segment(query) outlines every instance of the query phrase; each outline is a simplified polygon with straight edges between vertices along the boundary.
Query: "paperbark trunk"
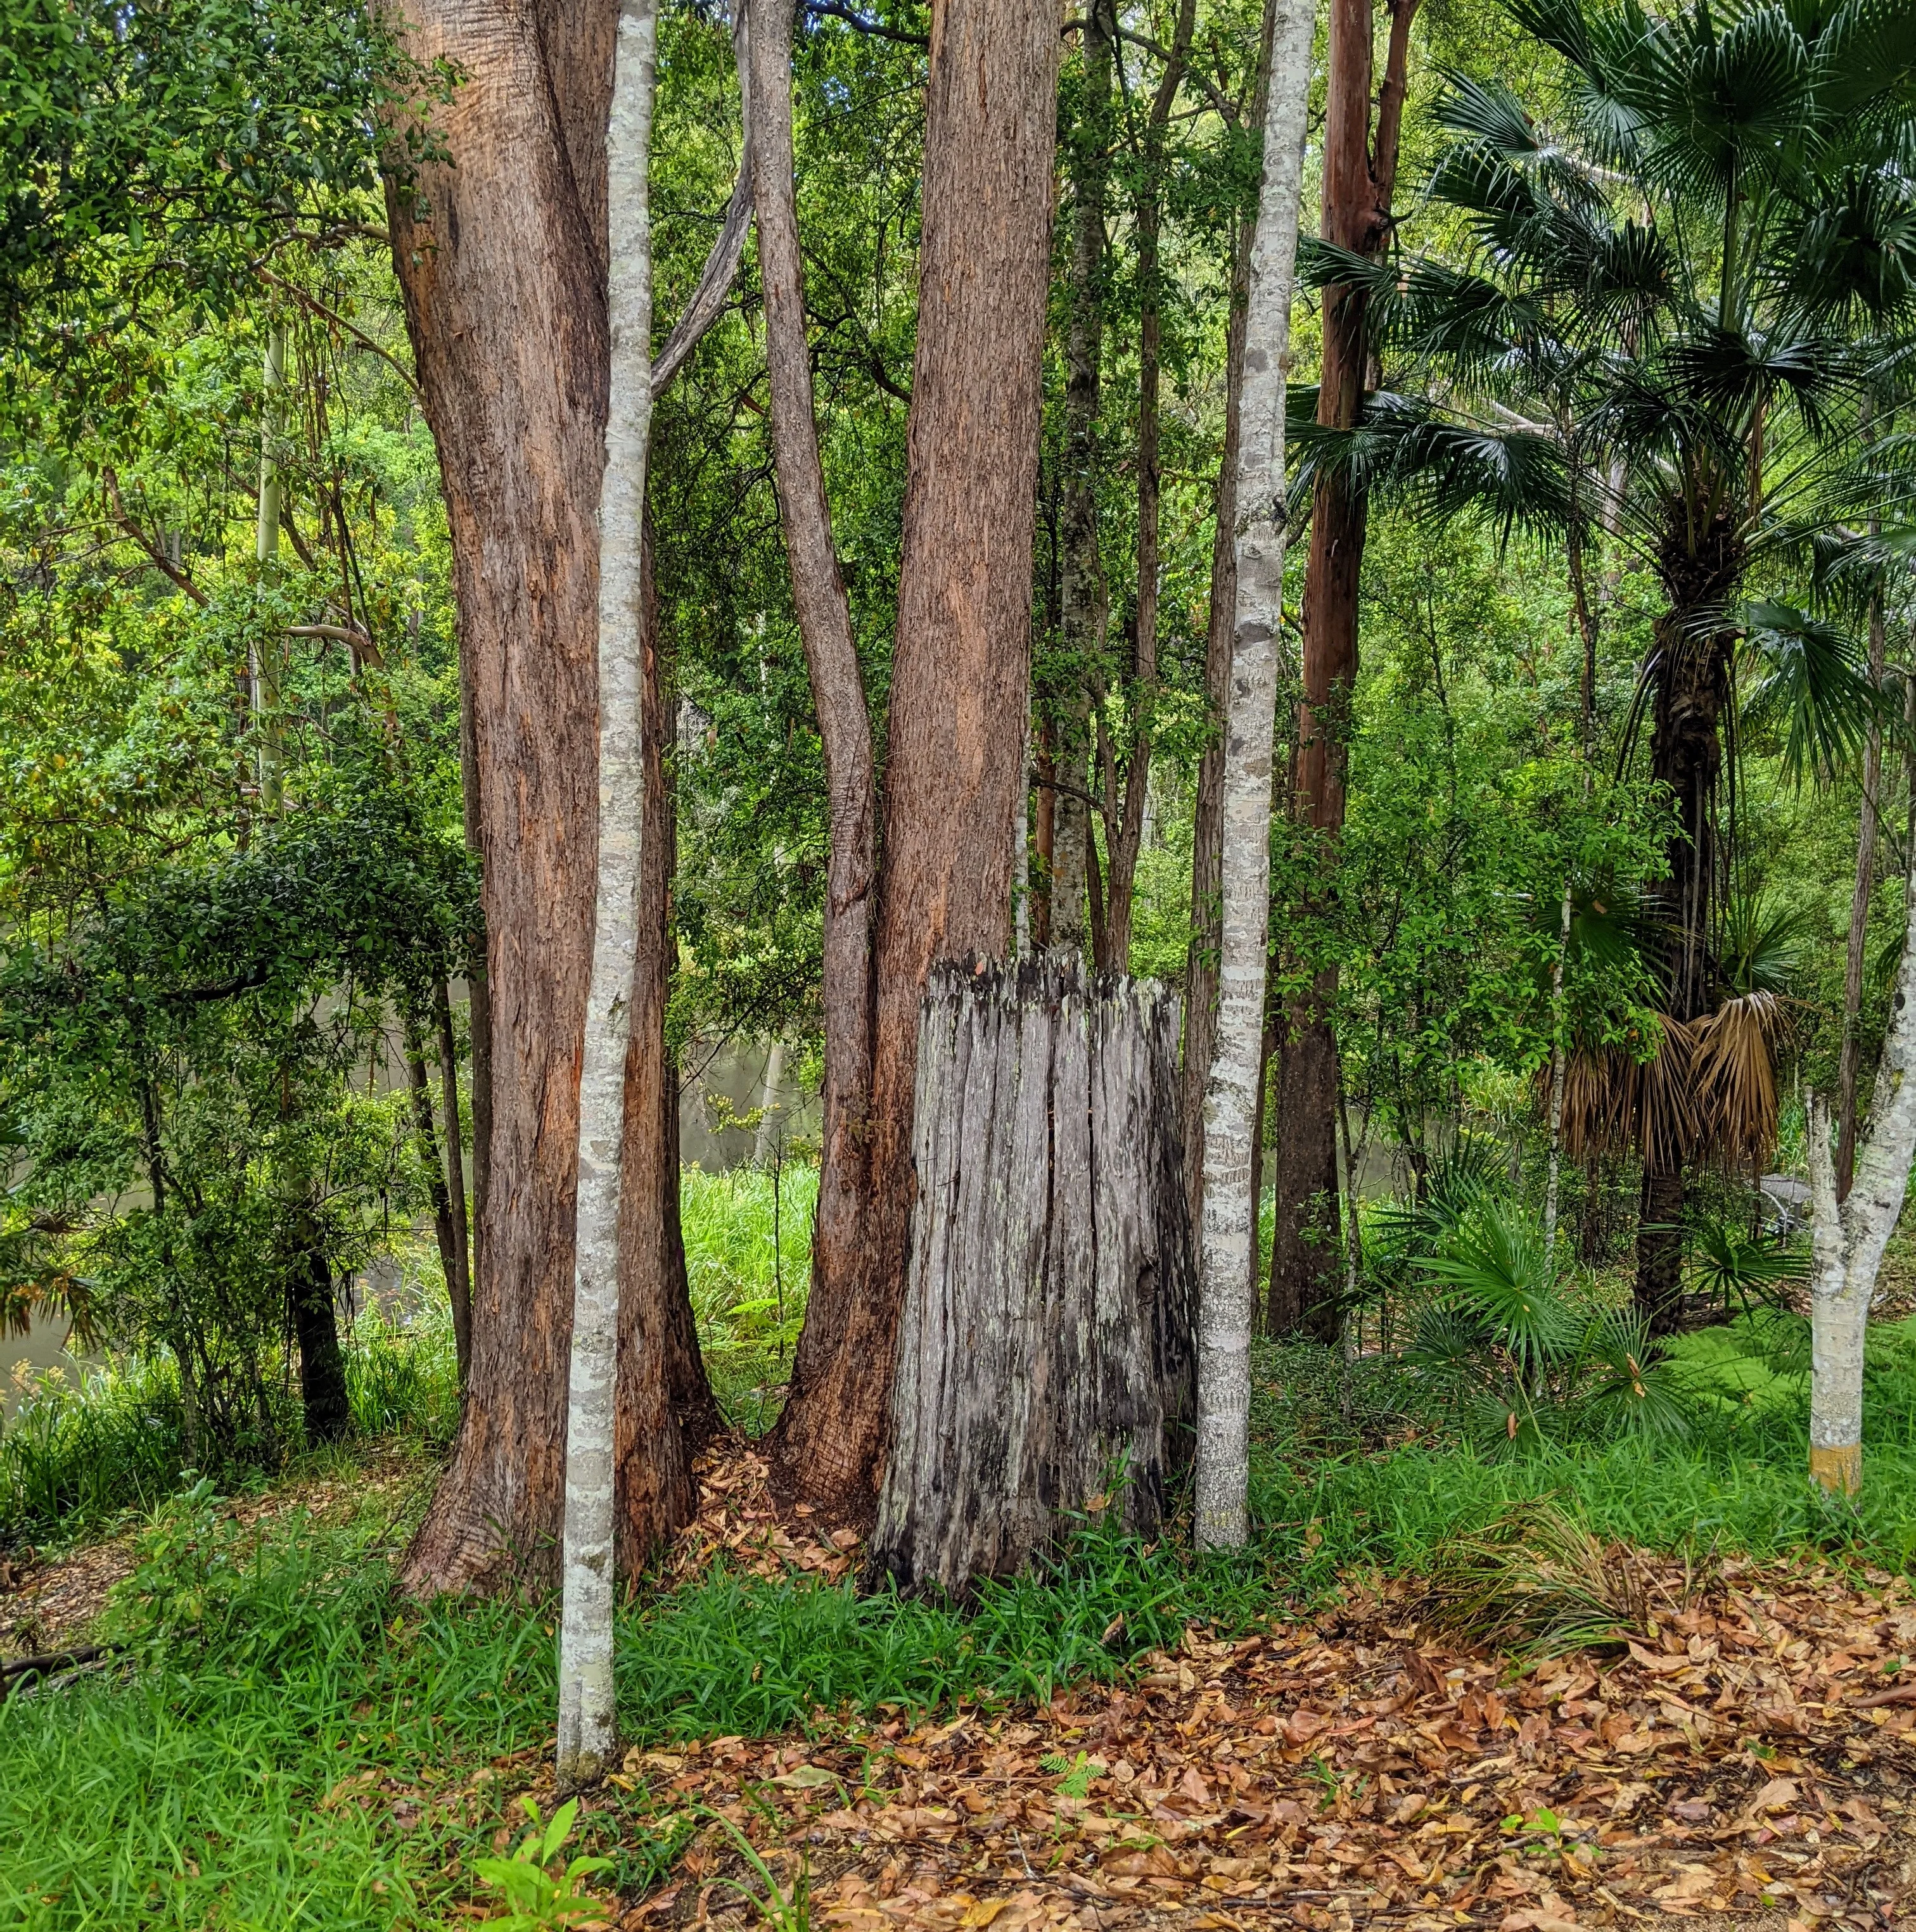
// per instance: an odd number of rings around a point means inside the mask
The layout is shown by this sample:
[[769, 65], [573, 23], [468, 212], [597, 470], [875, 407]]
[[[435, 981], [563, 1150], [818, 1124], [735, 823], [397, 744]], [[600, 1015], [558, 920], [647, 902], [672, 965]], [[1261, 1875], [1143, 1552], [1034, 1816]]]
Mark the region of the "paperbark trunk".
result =
[[929, 964], [939, 958], [1002, 958], [1009, 939], [1011, 841], [1029, 691], [1030, 600], [1059, 41], [1056, 8], [1034, 0], [945, 0], [932, 11], [919, 281], [919, 316], [908, 442], [898, 625], [889, 718], [881, 880], [874, 944], [872, 1077], [859, 1274], [836, 1282], [818, 1278], [772, 1452], [782, 1484], [851, 1509], [869, 1510], [884, 1448], [911, 1198], [911, 1132], [919, 1004]]
[[[1322, 973], [1306, 1011], [1293, 1015], [1280, 1066], [1278, 1179], [1271, 1292], [1273, 1308], [1299, 1311], [1296, 1325], [1333, 1336], [1338, 1271], [1335, 1219], [1337, 1151], [1335, 1042], [1332, 1024], [1338, 980], [1335, 966]], [[1367, 527], [1368, 499], [1340, 476], [1325, 473], [1315, 485], [1304, 600], [1303, 696], [1297, 717], [1294, 810], [1298, 824], [1335, 842], [1344, 824], [1350, 710], [1359, 664], [1358, 587]], [[1379, 253], [1389, 237], [1411, 25], [1419, 0], [1398, 0], [1392, 8], [1384, 76], [1372, 128], [1373, 12], [1371, 0], [1330, 0], [1321, 230], [1325, 239], [1364, 255]], [[1318, 422], [1345, 429], [1357, 423], [1370, 378], [1365, 298], [1360, 286], [1335, 284], [1324, 290]], [[1327, 875], [1320, 893], [1326, 900], [1335, 886]]]
[[[1858, 1073], [1860, 1054], [1860, 1024], [1868, 919], [1872, 890], [1880, 806], [1882, 740], [1880, 724], [1872, 719], [1866, 736], [1856, 868], [1848, 934], [1839, 1072], [1836, 1186], [1839, 1200], [1847, 1198], [1854, 1178], [1858, 1118]], [[1872, 596], [1869, 608], [1869, 666], [1872, 688], [1881, 691], [1885, 664], [1886, 634], [1881, 592]]]
[[[1204, 1168], [1200, 1157], [1204, 1102], [1215, 1038], [1223, 819], [1224, 721], [1228, 705], [1231, 640], [1236, 610], [1236, 489], [1240, 434], [1245, 317], [1254, 220], [1240, 224], [1233, 238], [1231, 308], [1227, 326], [1224, 436], [1214, 500], [1214, 536], [1209, 598], [1205, 676], [1207, 715], [1218, 728], [1200, 757], [1194, 808], [1191, 927], [1185, 972], [1185, 1031], [1180, 1078], [1180, 1117], [1189, 1217], [1194, 1232], [1201, 1227]], [[1269, 98], [1274, 0], [1266, 0], [1251, 108], [1254, 125], [1263, 126]]]
[[1812, 1358], [1809, 1464], [1811, 1479], [1825, 1491], [1854, 1496], [1862, 1484], [1862, 1406], [1866, 1325], [1884, 1252], [1901, 1215], [1916, 1144], [1916, 848], [1905, 881], [1905, 943], [1872, 1103], [1869, 1132], [1858, 1154], [1854, 1184], [1847, 1197], [1839, 1202], [1827, 1110], [1818, 1096], [1810, 1096], [1808, 1141], [1812, 1204]]
[[641, 847], [645, 778], [642, 739], [643, 519], [651, 406], [651, 307], [648, 166], [656, 61], [656, 0], [620, 0], [607, 148], [610, 381], [599, 515], [596, 887], [578, 1108], [574, 1300], [569, 1375], [557, 1765], [562, 1790], [595, 1785], [606, 1772], [617, 1741], [613, 1674], [617, 1380], [619, 1333], [620, 1200], [632, 988], [639, 956]]
[[806, 336], [803, 273], [794, 202], [791, 64], [793, 0], [758, 0], [749, 37], [754, 176], [778, 496], [797, 610], [818, 719], [827, 783], [829, 836], [821, 953], [824, 1045], [821, 1175], [814, 1226], [811, 1307], [837, 1309], [857, 1294], [868, 1264], [866, 1224], [872, 1048], [872, 948], [877, 795], [870, 720], [823, 479]]
[[451, 530], [463, 674], [469, 680], [492, 1027], [488, 1083], [476, 1109], [480, 1198], [472, 1374], [458, 1441], [402, 1574], [415, 1592], [552, 1580], [561, 1521], [566, 1359], [570, 1332], [578, 1081], [595, 873], [597, 540], [593, 518], [604, 464], [608, 358], [605, 275], [605, 147], [616, 14], [583, 0], [532, 10], [473, 0], [418, 0], [404, 31], [416, 57], [455, 60], [464, 78], [437, 117], [449, 160], [422, 166], [407, 193], [389, 192], [389, 223], [426, 413], [437, 443]]
[[1274, 14], [1269, 98], [1263, 131], [1263, 170], [1247, 303], [1236, 519], [1236, 597], [1224, 742], [1220, 967], [1217, 1039], [1205, 1106], [1203, 1211], [1197, 1373], [1196, 1534], [1201, 1547], [1237, 1546], [1247, 1539], [1250, 1335], [1249, 1245], [1255, 1236], [1256, 1203], [1250, 1196], [1250, 1142], [1264, 1021], [1274, 724], [1284, 547], [1284, 430], [1290, 323], [1314, 7], [1311, 0], [1280, 0]]

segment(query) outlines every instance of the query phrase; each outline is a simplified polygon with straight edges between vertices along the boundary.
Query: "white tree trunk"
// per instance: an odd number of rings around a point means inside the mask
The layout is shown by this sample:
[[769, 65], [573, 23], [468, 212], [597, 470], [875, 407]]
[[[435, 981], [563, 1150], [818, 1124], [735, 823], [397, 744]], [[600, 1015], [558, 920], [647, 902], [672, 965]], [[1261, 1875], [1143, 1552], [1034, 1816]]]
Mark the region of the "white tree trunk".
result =
[[1883, 1253], [1902, 1212], [1916, 1139], [1916, 846], [1912, 846], [1911, 870], [1905, 884], [1905, 941], [1873, 1096], [1869, 1136], [1858, 1150], [1854, 1185], [1847, 1198], [1838, 1204], [1827, 1107], [1819, 1095], [1809, 1096], [1808, 1143], [1812, 1205], [1812, 1366], [1809, 1462], [1812, 1479], [1827, 1491], [1852, 1496], [1860, 1490], [1863, 1359], [1867, 1322]]
[[1280, 0], [1274, 10], [1262, 186], [1250, 269], [1236, 495], [1236, 602], [1224, 744], [1221, 926], [1216, 1041], [1205, 1099], [1196, 1458], [1196, 1532], [1200, 1547], [1238, 1546], [1248, 1538], [1250, 1264], [1257, 1206], [1251, 1195], [1251, 1151], [1265, 1005], [1273, 734], [1284, 550], [1285, 404], [1302, 154], [1315, 10], [1312, 0]]
[[752, 1164], [762, 1169], [771, 1165], [777, 1139], [780, 1092], [782, 1085], [786, 1046], [782, 1040], [774, 1040], [769, 1050], [761, 1086], [759, 1116], [754, 1133]]
[[617, 1736], [613, 1677], [614, 1410], [618, 1294], [617, 1265], [624, 1076], [637, 934], [643, 780], [641, 736], [641, 523], [650, 417], [651, 301], [647, 170], [656, 62], [656, 0], [621, 0], [608, 146], [611, 384], [600, 506], [599, 827], [595, 920], [580, 1093], [575, 1293], [569, 1374], [557, 1750], [559, 1784], [568, 1790], [595, 1784], [607, 1770]]

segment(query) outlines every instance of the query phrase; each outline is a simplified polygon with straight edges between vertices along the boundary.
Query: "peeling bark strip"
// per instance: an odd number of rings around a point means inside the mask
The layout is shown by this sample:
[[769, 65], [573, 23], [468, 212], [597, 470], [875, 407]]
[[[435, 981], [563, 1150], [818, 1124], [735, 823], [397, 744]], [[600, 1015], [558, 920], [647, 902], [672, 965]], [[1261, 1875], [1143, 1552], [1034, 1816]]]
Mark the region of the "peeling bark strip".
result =
[[1883, 1254], [1902, 1212], [1916, 1143], [1916, 843], [1912, 843], [1910, 869], [1905, 884], [1905, 944], [1872, 1100], [1870, 1131], [1857, 1156], [1854, 1185], [1839, 1202], [1839, 1175], [1830, 1151], [1829, 1108], [1821, 1095], [1809, 1096], [1808, 1150], [1812, 1204], [1812, 1361], [1809, 1462], [1812, 1480], [1825, 1490], [1853, 1496], [1861, 1490], [1862, 1400], [1866, 1326]]
[[1216, 1039], [1204, 1109], [1202, 1281], [1198, 1348], [1196, 1529], [1201, 1546], [1238, 1546], [1248, 1535], [1250, 1258], [1257, 1208], [1250, 1192], [1251, 1144], [1261, 1066], [1268, 922], [1273, 734], [1284, 551], [1284, 428], [1289, 332], [1314, 8], [1312, 0], [1281, 0], [1273, 17], [1270, 88], [1264, 130], [1264, 172], [1250, 272], [1236, 493], [1236, 610], [1224, 747], [1221, 948]]
[[620, 0], [607, 157], [611, 382], [600, 505], [597, 886], [578, 1110], [577, 1207], [563, 1548], [557, 1768], [562, 1788], [592, 1785], [605, 1774], [617, 1732], [613, 1676], [615, 1393], [619, 1309], [619, 1228], [627, 1051], [638, 933], [644, 771], [642, 748], [643, 514], [651, 404], [651, 285], [647, 174], [656, 62], [656, 0]]
[[1074, 956], [982, 970], [947, 963], [933, 970], [922, 1011], [912, 1153], [919, 1184], [893, 1396], [893, 1441], [870, 1548], [872, 1562], [904, 1586], [961, 1590], [980, 1576], [1013, 1573], [1107, 1493], [1128, 1526], [1149, 1534], [1161, 1516], [1171, 1430], [1190, 1411], [1191, 1261], [1175, 1108], [1180, 1003], [1155, 982], [1086, 978]]

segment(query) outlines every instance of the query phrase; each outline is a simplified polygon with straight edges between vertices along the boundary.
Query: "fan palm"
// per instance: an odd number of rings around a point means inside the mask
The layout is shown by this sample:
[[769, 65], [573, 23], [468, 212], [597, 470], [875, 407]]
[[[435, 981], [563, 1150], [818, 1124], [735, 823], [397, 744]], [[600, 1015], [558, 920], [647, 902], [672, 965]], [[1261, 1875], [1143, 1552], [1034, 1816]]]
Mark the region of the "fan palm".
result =
[[[1843, 5], [1698, 0], [1661, 17], [1630, 0], [1508, 0], [1517, 20], [1563, 60], [1550, 112], [1534, 115], [1504, 86], [1454, 81], [1440, 112], [1454, 138], [1428, 186], [1430, 212], [1467, 244], [1463, 260], [1368, 262], [1319, 244], [1311, 266], [1318, 282], [1365, 280], [1379, 350], [1404, 370], [1396, 393], [1378, 393], [1353, 431], [1302, 430], [1307, 464], [1341, 466], [1434, 518], [1470, 511], [1582, 538], [1600, 529], [1632, 550], [1659, 581], [1663, 602], [1626, 741], [1649, 723], [1650, 768], [1673, 811], [1664, 877], [1652, 904], [1657, 976], [1671, 1037], [1715, 1013], [1728, 994], [1723, 913], [1731, 897], [1725, 746], [1742, 656], [1768, 712], [1787, 725], [1791, 758], [1812, 768], [1854, 747], [1874, 694], [1847, 640], [1788, 605], [1745, 604], [1752, 574], [1794, 568], [1827, 530], [1896, 518], [1908, 500], [1905, 446], [1868, 434], [1909, 388], [1916, 320], [1916, 0], [1852, 0]], [[1660, 1329], [1676, 1316], [1685, 1168], [1706, 1152], [1698, 1126], [1646, 1140], [1638, 1292], [1644, 1314]]]

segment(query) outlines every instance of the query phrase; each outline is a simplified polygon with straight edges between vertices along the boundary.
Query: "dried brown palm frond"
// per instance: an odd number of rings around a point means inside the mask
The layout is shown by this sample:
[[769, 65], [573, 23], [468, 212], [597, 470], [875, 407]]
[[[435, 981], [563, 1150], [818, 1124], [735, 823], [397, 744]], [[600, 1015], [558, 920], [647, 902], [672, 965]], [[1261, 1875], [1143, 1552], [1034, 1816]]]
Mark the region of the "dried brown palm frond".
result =
[[1777, 1049], [1787, 1025], [1783, 1000], [1775, 992], [1758, 989], [1727, 1000], [1715, 1012], [1697, 1022], [1695, 1078], [1696, 1108], [1706, 1143], [1727, 1165], [1740, 1170], [1766, 1168], [1773, 1154], [1778, 1129]]
[[1700, 1125], [1695, 1105], [1697, 1038], [1693, 1025], [1659, 1014], [1654, 1052], [1642, 1060], [1622, 1048], [1579, 1048], [1572, 1053], [1566, 1065], [1563, 1124], [1565, 1150], [1574, 1161], [1634, 1150], [1654, 1161], [1680, 1159], [1693, 1146]]
[[1428, 1622], [1479, 1641], [1503, 1646], [1556, 1650], [1622, 1642], [1648, 1634], [1650, 1616], [1663, 1592], [1650, 1564], [1637, 1552], [1619, 1544], [1605, 1544], [1560, 1504], [1545, 1498], [1527, 1503], [1476, 1532], [1454, 1536], [1434, 1552], [1422, 1612]]

